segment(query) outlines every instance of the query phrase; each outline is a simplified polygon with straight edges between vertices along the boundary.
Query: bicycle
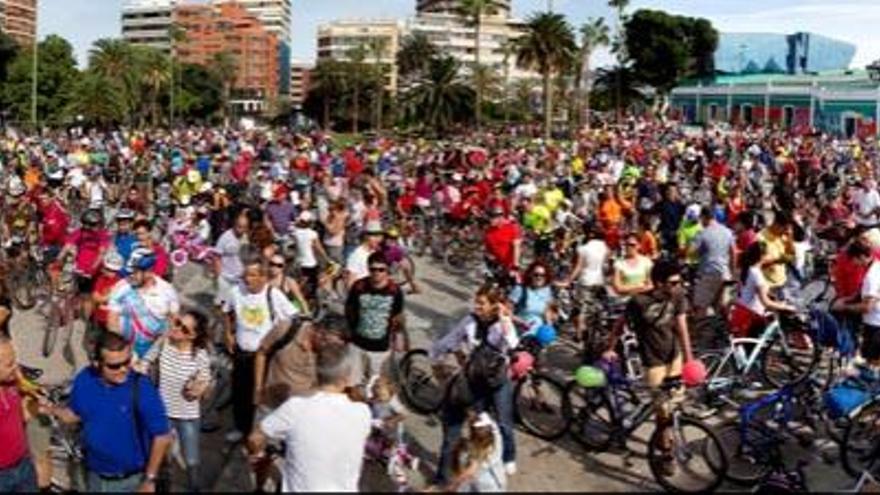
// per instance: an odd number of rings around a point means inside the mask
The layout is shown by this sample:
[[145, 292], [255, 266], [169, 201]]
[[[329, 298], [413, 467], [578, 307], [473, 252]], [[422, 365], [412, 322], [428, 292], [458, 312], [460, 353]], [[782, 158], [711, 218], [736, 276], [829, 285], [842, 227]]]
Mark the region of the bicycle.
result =
[[[715, 490], [723, 481], [727, 468], [727, 460], [718, 437], [712, 429], [699, 419], [683, 411], [685, 396], [675, 397], [673, 392], [681, 388], [682, 384], [680, 379], [665, 381], [661, 387], [662, 401], [671, 405], [671, 420], [665, 425], [657, 424], [648, 442], [647, 458], [652, 475], [661, 487], [668, 491], [697, 493]], [[601, 452], [609, 450], [614, 443], [626, 447], [627, 440], [643, 425], [653, 419], [656, 413], [656, 405], [650, 401], [641, 401], [638, 392], [647, 391], [647, 387], [630, 381], [619, 373], [610, 373], [606, 386], [598, 388], [584, 388], [576, 381], [570, 382], [566, 388], [564, 413], [576, 440], [590, 450]], [[681, 473], [688, 473], [691, 477], [691, 483], [680, 484], [672, 479]], [[673, 444], [669, 450], [660, 446], [671, 438]], [[670, 471], [668, 467], [670, 458], [677, 468]], [[671, 428], [672, 434], [666, 433]], [[701, 467], [702, 471], [694, 468]]]

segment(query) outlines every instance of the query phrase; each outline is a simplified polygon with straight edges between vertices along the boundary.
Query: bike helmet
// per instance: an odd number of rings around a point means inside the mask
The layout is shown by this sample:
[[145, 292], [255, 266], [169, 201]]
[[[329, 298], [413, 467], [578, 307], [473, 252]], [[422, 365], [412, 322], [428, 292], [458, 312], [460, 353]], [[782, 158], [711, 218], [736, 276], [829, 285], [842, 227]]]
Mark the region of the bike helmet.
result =
[[139, 247], [133, 251], [128, 261], [127, 268], [130, 272], [137, 270], [145, 271], [150, 270], [155, 266], [157, 259], [154, 251], [148, 248]]
[[81, 223], [85, 226], [90, 227], [94, 227], [100, 224], [101, 220], [101, 214], [98, 210], [94, 209], [89, 209], [83, 213], [81, 219]]
[[7, 191], [10, 196], [17, 197], [24, 195], [26, 191], [26, 187], [20, 178], [16, 176], [10, 177], [7, 187]]

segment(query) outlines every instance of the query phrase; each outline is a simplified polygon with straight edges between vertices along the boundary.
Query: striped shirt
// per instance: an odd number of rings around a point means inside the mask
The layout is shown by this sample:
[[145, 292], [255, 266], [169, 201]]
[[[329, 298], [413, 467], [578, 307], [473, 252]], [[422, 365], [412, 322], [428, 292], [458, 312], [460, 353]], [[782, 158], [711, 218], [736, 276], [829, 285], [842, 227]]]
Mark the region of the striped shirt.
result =
[[199, 379], [207, 380], [211, 378], [209, 355], [205, 349], [199, 349], [193, 354], [189, 351], [180, 351], [175, 347], [164, 341], [159, 345], [153, 347], [147, 357], [147, 361], [153, 362], [158, 354], [159, 374], [159, 391], [167, 410], [168, 418], [179, 419], [198, 419], [200, 415], [200, 404], [198, 400], [190, 401], [185, 398], [183, 393], [188, 381], [198, 374]]

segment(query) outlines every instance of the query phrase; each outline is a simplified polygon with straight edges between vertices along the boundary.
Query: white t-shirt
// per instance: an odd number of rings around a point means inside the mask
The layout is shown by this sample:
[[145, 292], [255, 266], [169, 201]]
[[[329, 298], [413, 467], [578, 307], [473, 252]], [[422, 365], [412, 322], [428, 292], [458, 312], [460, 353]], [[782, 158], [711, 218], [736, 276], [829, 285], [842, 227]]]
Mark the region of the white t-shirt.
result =
[[877, 215], [872, 212], [880, 206], [880, 193], [875, 189], [871, 189], [867, 191], [861, 191], [856, 197], [856, 219], [859, 224], [864, 225], [869, 225], [877, 223]]
[[764, 276], [762, 271], [759, 266], [754, 266], [749, 269], [747, 278], [745, 283], [740, 290], [739, 303], [759, 315], [764, 315], [766, 310], [760, 299], [759, 290], [763, 287], [767, 287], [768, 283]]
[[318, 239], [318, 234], [314, 229], [297, 227], [292, 230], [296, 241], [297, 253], [297, 262], [301, 267], [310, 268], [316, 267], [318, 263], [315, 253], [313, 242]]
[[243, 284], [239, 284], [232, 291], [231, 302], [224, 303], [224, 312], [234, 312], [236, 324], [236, 342], [241, 349], [247, 352], [254, 352], [258, 350], [264, 337], [271, 332], [275, 324], [283, 320], [289, 320], [297, 314], [297, 310], [281, 290], [275, 289], [271, 290], [272, 304], [272, 310], [274, 314], [274, 319], [270, 319], [270, 311], [267, 294], [268, 286], [256, 294], [250, 292]]
[[346, 395], [323, 392], [318, 392], [309, 396], [291, 398], [262, 421], [261, 429], [269, 438], [285, 440], [287, 448], [283, 470], [283, 492], [356, 492], [362, 467], [364, 450], [371, 427], [370, 409], [366, 404], [353, 402]]
[[864, 313], [862, 317], [863, 323], [873, 326], [880, 326], [880, 263], [874, 262], [869, 268], [863, 280], [861, 288], [861, 295], [863, 299], [872, 298], [876, 300], [868, 312]]
[[594, 239], [577, 248], [577, 254], [583, 267], [579, 277], [579, 284], [586, 287], [600, 286], [605, 284], [604, 274], [604, 270], [609, 253], [609, 249], [604, 241], [598, 239]]
[[346, 270], [351, 273], [352, 273], [355, 280], [369, 276], [368, 259], [371, 253], [371, 252], [365, 245], [360, 245], [355, 250], [350, 253], [346, 263]]

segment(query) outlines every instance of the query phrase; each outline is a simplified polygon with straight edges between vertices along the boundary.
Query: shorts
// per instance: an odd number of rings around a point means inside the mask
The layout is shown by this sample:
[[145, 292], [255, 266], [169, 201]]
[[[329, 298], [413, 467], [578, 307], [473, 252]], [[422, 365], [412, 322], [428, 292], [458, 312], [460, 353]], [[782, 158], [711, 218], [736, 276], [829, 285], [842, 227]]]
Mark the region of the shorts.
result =
[[93, 292], [94, 280], [92, 277], [88, 277], [78, 274], [75, 277], [75, 281], [78, 293], [78, 294], [83, 295], [89, 295]]
[[677, 354], [671, 363], [653, 366], [647, 368], [644, 375], [646, 384], [651, 391], [652, 399], [655, 408], [662, 414], [668, 414], [670, 407], [671, 399], [677, 399], [683, 396], [684, 388], [679, 388], [673, 391], [671, 395], [660, 387], [666, 381], [680, 378], [683, 366], [683, 360], [681, 354]]
[[705, 273], [698, 275], [694, 288], [693, 301], [694, 306], [700, 308], [706, 308], [716, 305], [725, 282], [725, 278], [720, 274], [714, 273]]
[[873, 362], [880, 361], [880, 327], [864, 324], [862, 327], [860, 349], [861, 356], [868, 362]]

